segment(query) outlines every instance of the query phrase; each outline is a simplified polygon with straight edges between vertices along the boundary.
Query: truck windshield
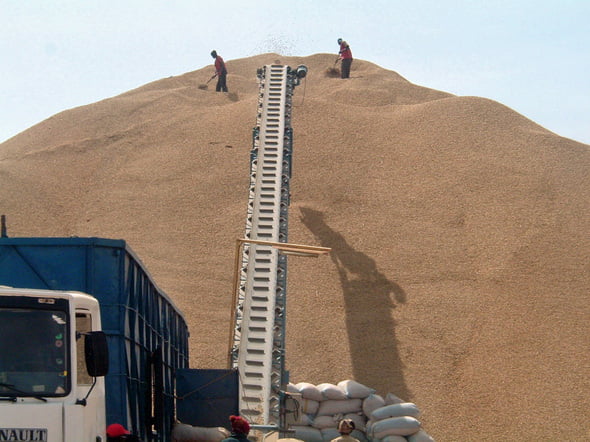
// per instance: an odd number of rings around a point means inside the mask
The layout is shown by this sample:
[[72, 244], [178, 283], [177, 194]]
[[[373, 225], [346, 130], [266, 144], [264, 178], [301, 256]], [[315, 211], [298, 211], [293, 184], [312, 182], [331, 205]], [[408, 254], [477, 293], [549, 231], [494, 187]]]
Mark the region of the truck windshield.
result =
[[66, 311], [54, 310], [41, 310], [21, 308], [0, 308], [0, 397], [13, 396], [63, 396], [67, 394], [69, 389], [69, 382], [68, 317]]

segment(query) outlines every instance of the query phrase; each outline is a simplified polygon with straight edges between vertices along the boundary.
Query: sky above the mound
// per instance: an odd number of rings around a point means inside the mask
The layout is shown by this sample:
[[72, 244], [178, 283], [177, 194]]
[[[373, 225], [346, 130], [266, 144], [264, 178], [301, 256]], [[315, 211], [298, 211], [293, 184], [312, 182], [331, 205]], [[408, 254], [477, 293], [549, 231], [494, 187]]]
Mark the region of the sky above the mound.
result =
[[59, 112], [111, 97], [159, 79], [179, 75], [211, 65], [210, 50], [215, 49], [227, 60], [274, 52], [287, 56], [307, 56], [320, 53], [338, 53], [337, 38], [341, 37], [350, 44], [354, 56], [398, 73], [412, 83], [462, 96], [480, 96], [500, 102], [559, 135], [590, 145], [590, 0], [299, 0], [295, 1], [269, 0], [249, 1], [149, 0], [0, 0], [0, 50], [2, 57], [0, 76], [0, 143]]

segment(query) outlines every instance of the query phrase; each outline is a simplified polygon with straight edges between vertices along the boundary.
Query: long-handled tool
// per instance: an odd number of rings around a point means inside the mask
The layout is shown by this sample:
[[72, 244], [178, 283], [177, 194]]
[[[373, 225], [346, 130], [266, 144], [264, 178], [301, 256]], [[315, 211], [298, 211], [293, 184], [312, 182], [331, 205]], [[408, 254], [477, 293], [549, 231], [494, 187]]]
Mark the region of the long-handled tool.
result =
[[335, 61], [334, 65], [326, 70], [326, 76], [331, 77], [339, 77], [340, 75], [340, 71], [336, 66], [340, 60], [340, 57], [338, 57]]
[[208, 84], [212, 79], [216, 77], [217, 74], [215, 74], [204, 84], [199, 85], [198, 88], [204, 90], [208, 88]]

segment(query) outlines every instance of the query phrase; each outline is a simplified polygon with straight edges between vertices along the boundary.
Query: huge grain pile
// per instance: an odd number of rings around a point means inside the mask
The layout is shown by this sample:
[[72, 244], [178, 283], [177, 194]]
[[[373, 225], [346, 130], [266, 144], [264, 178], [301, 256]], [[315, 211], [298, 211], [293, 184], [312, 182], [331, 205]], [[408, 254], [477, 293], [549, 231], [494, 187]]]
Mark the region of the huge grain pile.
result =
[[55, 115], [0, 145], [0, 211], [7, 215], [9, 236], [97, 236], [127, 239], [157, 281], [183, 311], [191, 329], [191, 366], [222, 369], [226, 363], [235, 239], [244, 235], [249, 181], [249, 152], [257, 99], [256, 68], [272, 63], [309, 66], [309, 76], [295, 91], [293, 115], [294, 141], [290, 242], [333, 247], [332, 255], [316, 259], [290, 258], [286, 362], [293, 382], [323, 383], [351, 379], [419, 405], [425, 429], [438, 441], [557, 440], [587, 440], [590, 420], [590, 146], [557, 136], [499, 103], [484, 98], [460, 97], [414, 85], [396, 73], [362, 60], [354, 61], [351, 80], [324, 76], [334, 57], [326, 53], [298, 59], [267, 54], [228, 62], [230, 95], [197, 88], [213, 73], [211, 67], [157, 81], [122, 95]]

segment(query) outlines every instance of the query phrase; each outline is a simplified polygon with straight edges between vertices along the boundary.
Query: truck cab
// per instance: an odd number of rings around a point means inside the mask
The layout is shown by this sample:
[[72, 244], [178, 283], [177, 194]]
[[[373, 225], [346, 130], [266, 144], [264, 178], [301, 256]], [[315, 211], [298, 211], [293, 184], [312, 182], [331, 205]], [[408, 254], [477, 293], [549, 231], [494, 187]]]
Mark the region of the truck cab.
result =
[[[0, 373], [5, 373], [5, 386], [0, 389], [0, 440], [38, 440], [80, 442], [104, 440], [105, 427], [118, 422], [141, 439], [156, 442], [170, 442], [172, 427], [175, 420], [175, 371], [188, 367], [188, 327], [182, 314], [169, 297], [158, 287], [146, 268], [124, 240], [80, 237], [55, 238], [51, 237], [9, 238], [0, 236], [0, 284], [15, 288], [5, 288], [0, 295], [0, 341]], [[36, 377], [34, 381], [18, 380], [9, 367], [3, 367], [26, 341], [30, 358], [42, 354], [50, 359], [33, 370], [24, 365], [17, 371], [25, 377]], [[31, 429], [47, 430], [47, 439], [33, 439], [23, 430], [23, 435], [30, 439], [19, 438], [18, 430]], [[23, 323], [28, 313], [39, 316]], [[16, 317], [18, 313], [22, 319], [5, 321], [6, 317]], [[100, 376], [107, 364], [108, 374]], [[96, 345], [102, 336], [105, 345]], [[42, 329], [33, 334], [33, 326]], [[61, 332], [65, 339], [56, 339]]]
[[108, 354], [106, 350], [106, 340], [102, 334], [99, 304], [95, 298], [81, 292], [0, 287], [0, 441], [35, 441], [58, 442], [106, 441], [105, 400], [104, 376], [108, 366]]

